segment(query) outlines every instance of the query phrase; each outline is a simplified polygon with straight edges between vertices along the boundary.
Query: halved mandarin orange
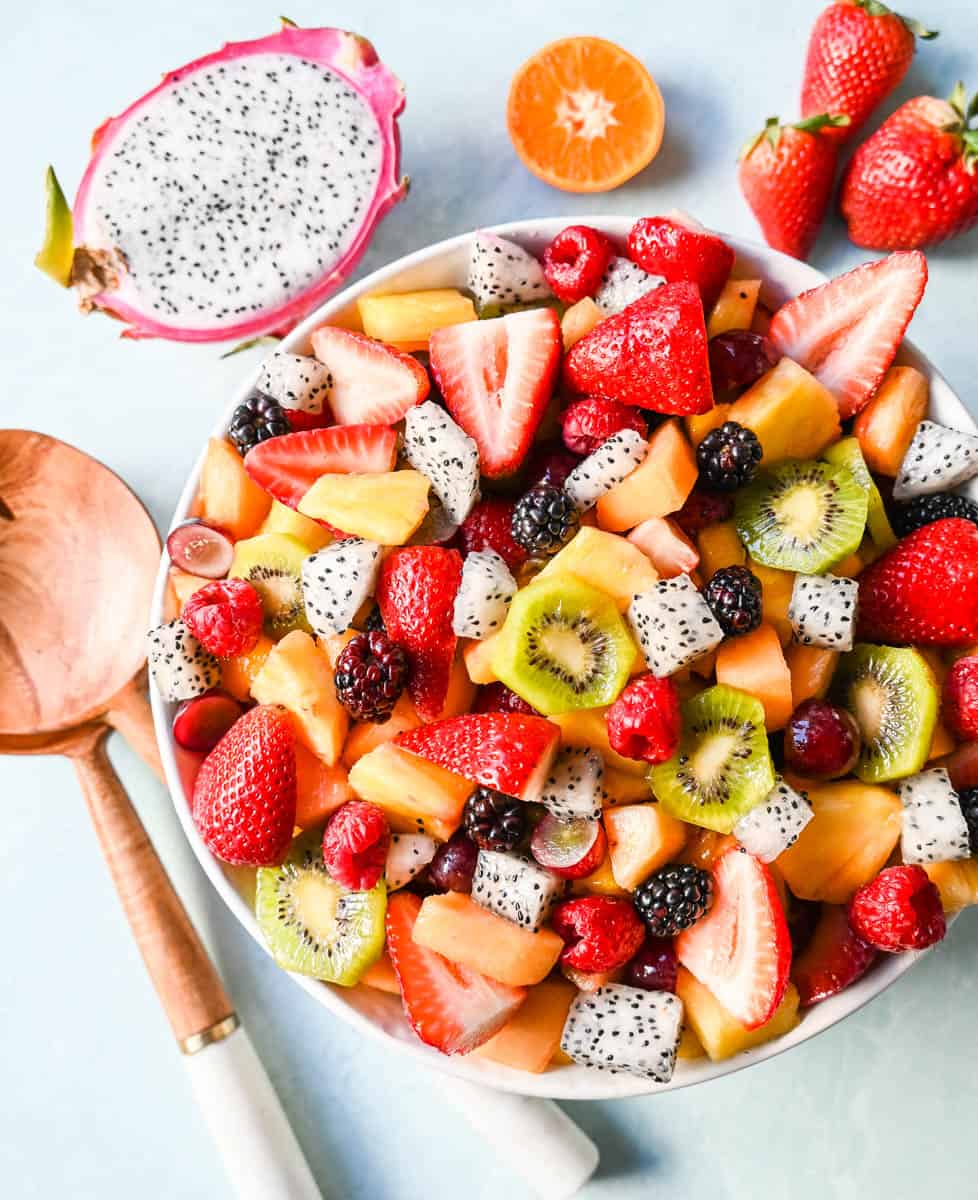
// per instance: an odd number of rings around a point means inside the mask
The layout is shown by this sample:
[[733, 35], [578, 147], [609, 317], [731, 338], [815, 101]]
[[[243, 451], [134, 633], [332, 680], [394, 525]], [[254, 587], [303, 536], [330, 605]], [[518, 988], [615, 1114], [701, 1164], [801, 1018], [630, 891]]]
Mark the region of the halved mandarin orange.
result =
[[652, 160], [661, 145], [664, 128], [664, 106], [660, 91], [648, 71], [636, 58], [611, 42], [595, 37], [572, 37], [553, 42], [525, 62], [514, 77], [508, 98], [507, 123], [516, 152], [530, 171], [551, 185], [573, 193], [608, 191], [634, 176]]

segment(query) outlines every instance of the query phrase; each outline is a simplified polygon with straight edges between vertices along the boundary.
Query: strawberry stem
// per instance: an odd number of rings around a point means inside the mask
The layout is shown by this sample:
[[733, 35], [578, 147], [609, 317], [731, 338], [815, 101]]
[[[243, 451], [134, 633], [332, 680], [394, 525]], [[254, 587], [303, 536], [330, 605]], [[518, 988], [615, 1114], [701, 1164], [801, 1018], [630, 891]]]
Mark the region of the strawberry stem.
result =
[[834, 114], [822, 113], [804, 119], [793, 124], [792, 128], [805, 132], [817, 133], [824, 128], [841, 127], [849, 126], [851, 119], [846, 113]]
[[878, 17], [892, 15], [902, 22], [911, 34], [923, 40], [932, 40], [939, 35], [938, 30], [931, 30], [915, 19], [895, 12], [879, 0], [856, 0], [857, 6], [863, 9], [868, 15]]

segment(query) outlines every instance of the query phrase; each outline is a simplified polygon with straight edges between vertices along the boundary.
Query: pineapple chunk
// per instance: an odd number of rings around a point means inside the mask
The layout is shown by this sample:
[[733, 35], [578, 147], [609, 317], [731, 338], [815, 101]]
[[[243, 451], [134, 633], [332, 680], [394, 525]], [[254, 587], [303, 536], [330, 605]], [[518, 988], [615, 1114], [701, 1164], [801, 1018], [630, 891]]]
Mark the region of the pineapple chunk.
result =
[[709, 338], [733, 330], [750, 330], [761, 285], [761, 279], [730, 279], [726, 283], [708, 318], [707, 331]]
[[375, 804], [384, 811], [394, 832], [427, 834], [441, 840], [447, 840], [459, 825], [466, 800], [474, 790], [473, 783], [386, 742], [358, 759], [349, 771], [349, 783], [358, 796]]
[[734, 522], [730, 520], [705, 527], [697, 534], [697, 545], [700, 557], [699, 569], [704, 580], [708, 581], [718, 570], [735, 565], [744, 565], [747, 557], [746, 551], [741, 541]]
[[403, 545], [420, 525], [428, 511], [429, 480], [422, 474], [411, 469], [394, 472], [322, 475], [303, 497], [299, 505], [300, 513], [323, 520], [347, 533], [388, 546]]
[[633, 891], [653, 872], [672, 860], [683, 848], [686, 838], [686, 823], [666, 813], [654, 802], [609, 809], [604, 814], [604, 823], [607, 836], [612, 873], [616, 882], [625, 890]]
[[357, 722], [351, 728], [344, 746], [342, 759], [345, 766], [350, 769], [363, 757], [378, 746], [391, 742], [401, 733], [418, 727], [421, 722], [406, 691], [398, 699], [388, 720], [380, 724], [372, 722]]
[[273, 499], [268, 515], [258, 530], [258, 534], [278, 533], [291, 535], [308, 547], [310, 554], [314, 553], [333, 542], [333, 537], [322, 525]]
[[763, 448], [762, 466], [790, 458], [814, 458], [827, 446], [840, 437], [841, 429], [837, 404], [832, 394], [821, 382], [791, 359], [782, 358], [776, 367], [764, 375], [733, 404], [728, 419], [754, 430]]
[[620, 755], [611, 748], [606, 723], [606, 708], [576, 710], [547, 718], [561, 727], [563, 747], [567, 746], [593, 749], [601, 756], [606, 766], [631, 775], [646, 776], [649, 765]]
[[574, 987], [560, 979], [548, 979], [530, 988], [525, 1000], [515, 1015], [498, 1033], [478, 1048], [473, 1053], [514, 1069], [540, 1073], [546, 1070], [559, 1047], [565, 1021], [575, 994]]
[[648, 801], [651, 793], [647, 779], [643, 776], [626, 773], [610, 766], [606, 766], [603, 774], [602, 785], [604, 793], [603, 804], [606, 808], [636, 804]]
[[853, 429], [866, 464], [872, 472], [891, 477], [895, 477], [921, 420], [926, 417], [929, 404], [929, 389], [927, 380], [917, 369], [907, 366], [894, 366], [888, 371], [875, 395], [856, 418]]
[[443, 327], [475, 321], [477, 316], [473, 302], [456, 289], [445, 288], [389, 295], [363, 295], [357, 302], [364, 334], [392, 345], [403, 351], [427, 350], [430, 333]]
[[606, 856], [600, 866], [590, 875], [573, 882], [571, 891], [576, 895], [584, 895], [595, 894], [615, 896], [627, 896], [628, 892], [618, 884], [613, 874], [610, 857]]
[[247, 475], [241, 457], [227, 440], [211, 438], [208, 443], [201, 475], [196, 510], [202, 520], [227, 532], [235, 541], [253, 536], [268, 514], [272, 498]]
[[651, 589], [658, 580], [658, 574], [650, 560], [639, 548], [620, 536], [592, 527], [583, 527], [540, 573], [538, 578], [557, 573], [568, 573], [612, 597], [622, 613], [628, 608], [634, 595]]
[[278, 704], [286, 708], [292, 719], [298, 741], [329, 765], [335, 765], [339, 760], [348, 727], [348, 714], [337, 699], [329, 661], [309, 634], [298, 630], [290, 633], [270, 649], [262, 667], [252, 681], [251, 694], [259, 704]]
[[677, 1059], [684, 1060], [695, 1060], [705, 1056], [705, 1051], [697, 1036], [690, 1026], [684, 1023], [677, 1052]]
[[604, 317], [594, 300], [589, 297], [585, 297], [566, 310], [561, 322], [561, 326], [564, 351], [568, 351], [574, 344], [589, 333]]
[[946, 912], [953, 913], [965, 907], [978, 904], [978, 860], [971, 858], [965, 860], [926, 864], [923, 868], [940, 893], [942, 904]]
[[275, 644], [269, 636], [262, 634], [254, 648], [246, 654], [222, 660], [222, 688], [239, 701], [246, 702], [252, 698], [251, 688], [254, 680], [261, 670], [270, 652]]
[[682, 966], [678, 971], [677, 992], [683, 1002], [685, 1022], [691, 1027], [702, 1047], [713, 1061], [725, 1059], [786, 1034], [799, 1023], [799, 994], [794, 985], [789, 983], [782, 1002], [768, 1022], [756, 1029], [748, 1031], [718, 1003], [710, 991]]

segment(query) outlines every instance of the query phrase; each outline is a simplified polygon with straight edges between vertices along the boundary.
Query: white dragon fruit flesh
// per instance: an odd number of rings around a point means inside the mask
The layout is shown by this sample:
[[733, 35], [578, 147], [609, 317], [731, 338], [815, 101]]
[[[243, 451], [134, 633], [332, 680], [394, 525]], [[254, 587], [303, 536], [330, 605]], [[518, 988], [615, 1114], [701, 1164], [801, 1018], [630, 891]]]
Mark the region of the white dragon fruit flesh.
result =
[[480, 474], [478, 446], [456, 423], [444, 408], [430, 400], [408, 410], [405, 417], [404, 442], [403, 448], [405, 457], [412, 466], [427, 477], [440, 501], [447, 517], [455, 526], [461, 525], [478, 499]]
[[455, 597], [453, 613], [453, 631], [457, 636], [477, 640], [483, 640], [502, 626], [517, 588], [515, 579], [501, 556], [491, 549], [469, 553], [464, 559], [460, 584]]
[[564, 489], [579, 510], [584, 511], [592, 507], [600, 497], [619, 484], [639, 466], [646, 457], [648, 446], [646, 439], [634, 429], [624, 429], [610, 437], [571, 471], [564, 483]]
[[591, 749], [577, 747], [567, 747], [562, 750], [555, 759], [538, 799], [557, 819], [583, 818], [593, 820], [600, 818], [603, 806], [603, 787], [604, 763], [600, 756]]
[[480, 850], [472, 883], [472, 899], [481, 906], [533, 932], [537, 932], [546, 920], [555, 902], [565, 891], [565, 881], [534, 862], [506, 852]]
[[546, 282], [541, 264], [535, 257], [515, 242], [490, 232], [480, 231], [473, 237], [470, 255], [468, 286], [480, 308], [541, 301], [551, 298], [551, 290]]
[[263, 362], [256, 383], [256, 390], [274, 399], [283, 409], [312, 414], [321, 414], [328, 401], [329, 391], [332, 385], [332, 378], [327, 368], [314, 357], [276, 352]]
[[747, 851], [765, 863], [771, 863], [785, 850], [796, 842], [801, 832], [815, 816], [805, 796], [780, 779], [775, 787], [762, 803], [749, 811], [734, 825], [733, 834]]
[[859, 585], [857, 580], [829, 575], [813, 576], [797, 574], [794, 581], [788, 615], [796, 640], [800, 643], [840, 651], [849, 651], [853, 648], [856, 625]]
[[221, 666], [219, 660], [202, 646], [180, 619], [153, 628], [148, 635], [148, 663], [151, 676], [162, 697], [171, 702], [187, 700], [198, 696], [219, 685], [221, 678]]
[[356, 613], [363, 603], [373, 594], [380, 566], [382, 548], [376, 543], [360, 538], [348, 538], [333, 543], [305, 559], [301, 569], [303, 600], [307, 617], [315, 633], [320, 637], [343, 633], [351, 626]]
[[635, 595], [625, 615], [644, 655], [648, 669], [658, 676], [671, 675], [719, 645], [723, 638], [723, 632], [708, 604], [687, 573], [672, 578], [660, 580], [648, 591]]
[[898, 784], [898, 794], [903, 805], [901, 847], [903, 862], [910, 864], [925, 864], [965, 859], [971, 856], [968, 827], [961, 809], [958, 796], [951, 784], [948, 771], [944, 768], [932, 768], [902, 780]]
[[403, 887], [423, 871], [433, 858], [438, 845], [432, 837], [421, 834], [392, 834], [385, 865], [385, 878], [388, 891], [393, 891]]
[[586, 1067], [633, 1074], [662, 1083], [668, 1083], [673, 1075], [682, 1028], [683, 1005], [679, 997], [670, 992], [646, 990], [622, 984], [609, 984], [589, 994], [581, 992], [572, 1002], [563, 1030], [560, 1048], [575, 1062]]
[[376, 223], [407, 190], [400, 176], [396, 120], [404, 105], [403, 87], [365, 39], [340, 29], [287, 27], [269, 37], [231, 45], [167, 74], [159, 85], [97, 131], [90, 160], [73, 204], [74, 280], [85, 309], [102, 308], [129, 324], [131, 336], [201, 341], [251, 337], [291, 327], [336, 289], [365, 249]]
[[605, 316], [614, 315], [642, 296], [662, 285], [665, 281], [662, 276], [650, 274], [626, 257], [615, 256], [610, 259], [603, 276], [600, 287], [594, 297], [594, 302]]
[[920, 423], [903, 460], [893, 488], [893, 499], [903, 500], [922, 495], [946, 491], [978, 475], [978, 436], [953, 429], [925, 420]]

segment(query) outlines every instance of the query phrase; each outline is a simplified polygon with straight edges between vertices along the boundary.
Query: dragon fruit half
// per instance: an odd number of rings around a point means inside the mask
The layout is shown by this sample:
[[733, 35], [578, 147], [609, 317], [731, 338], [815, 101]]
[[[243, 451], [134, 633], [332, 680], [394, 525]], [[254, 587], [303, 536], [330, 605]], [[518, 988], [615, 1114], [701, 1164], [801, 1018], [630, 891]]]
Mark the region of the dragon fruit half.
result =
[[339, 29], [286, 27], [272, 37], [232, 44], [166, 75], [162, 83], [95, 132], [91, 157], [71, 212], [75, 245], [70, 281], [78, 290], [84, 310], [102, 309], [128, 323], [127, 335], [201, 342], [253, 336], [289, 328], [334, 291], [364, 251], [376, 223], [407, 190], [399, 175], [399, 147], [396, 120], [404, 105], [403, 87], [365, 39]]

